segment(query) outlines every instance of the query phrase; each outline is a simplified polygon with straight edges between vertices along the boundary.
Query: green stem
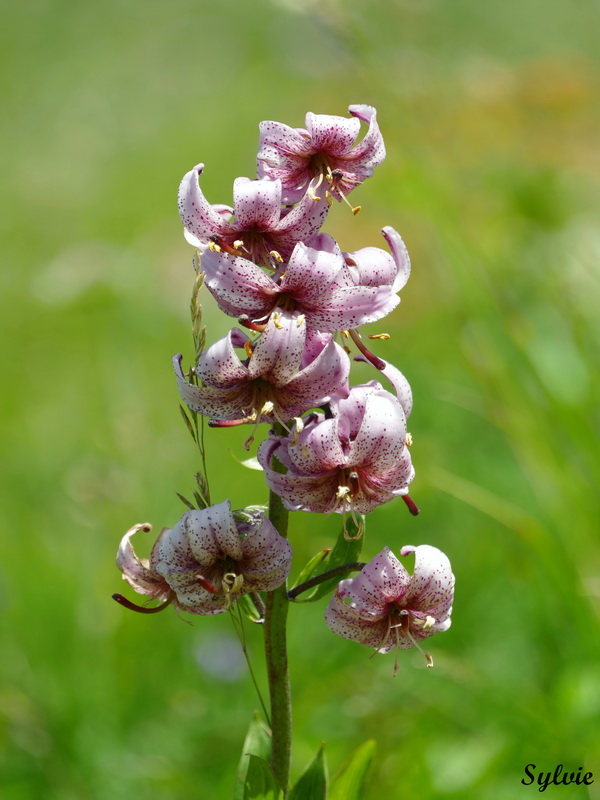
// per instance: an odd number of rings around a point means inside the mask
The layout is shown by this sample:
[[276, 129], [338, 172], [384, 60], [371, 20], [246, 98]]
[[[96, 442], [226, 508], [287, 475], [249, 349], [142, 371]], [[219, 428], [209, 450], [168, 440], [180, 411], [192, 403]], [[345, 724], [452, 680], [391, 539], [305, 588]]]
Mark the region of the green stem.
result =
[[[289, 781], [291, 750], [291, 695], [287, 655], [286, 624], [289, 605], [286, 582], [277, 589], [266, 594], [266, 604], [264, 628], [266, 662], [271, 705], [272, 750], [271, 765], [276, 781], [287, 797]], [[271, 490], [269, 504], [269, 519], [282, 537], [287, 537], [288, 512], [284, 507], [280, 497]], [[276, 468], [275, 462], [272, 466]]]

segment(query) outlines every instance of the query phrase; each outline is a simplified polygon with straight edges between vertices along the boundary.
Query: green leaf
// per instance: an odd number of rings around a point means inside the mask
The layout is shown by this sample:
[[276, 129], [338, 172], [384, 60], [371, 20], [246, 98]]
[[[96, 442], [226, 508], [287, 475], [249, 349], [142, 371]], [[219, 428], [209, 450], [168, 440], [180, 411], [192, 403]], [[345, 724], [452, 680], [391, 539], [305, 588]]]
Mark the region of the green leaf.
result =
[[239, 596], [236, 601], [238, 606], [244, 615], [252, 622], [257, 624], [263, 622], [263, 615], [260, 609], [258, 609], [251, 595], [247, 594]]
[[327, 796], [327, 767], [324, 749], [324, 744], [322, 744], [317, 754], [311, 763], [307, 767], [289, 794], [289, 800], [326, 800]]
[[177, 497], [191, 510], [196, 510], [196, 508], [186, 497], [181, 494], [177, 492], [176, 493]]
[[[310, 575], [302, 581], [298, 580], [299, 584], [319, 574], [344, 564], [358, 561], [363, 546], [365, 535], [364, 531], [365, 523], [363, 517], [363, 535], [357, 539], [347, 540], [342, 529], [333, 548], [325, 559], [320, 563], [320, 569], [314, 571], [315, 575]], [[330, 593], [340, 581], [352, 574], [352, 569], [347, 572], [325, 581], [296, 599], [295, 602], [313, 602]], [[358, 532], [351, 518], [347, 522], [348, 533], [352, 536]]]
[[300, 585], [325, 570], [322, 566], [324, 561], [328, 556], [331, 551], [330, 549], [325, 549], [315, 554], [308, 562], [302, 570], [294, 584], [294, 587]]
[[282, 796], [278, 788], [270, 767], [266, 760], [254, 755], [250, 755], [243, 796], [243, 800], [278, 800]]
[[368, 740], [355, 751], [348, 762], [333, 780], [330, 789], [328, 800], [361, 800], [362, 792], [365, 781], [366, 774], [374, 755], [376, 744], [374, 740]]
[[271, 756], [271, 736], [269, 731], [256, 712], [254, 718], [250, 724], [244, 743], [240, 760], [237, 771], [233, 795], [232, 800], [245, 800], [246, 796], [246, 783], [249, 771], [250, 758], [253, 756], [268, 762]]

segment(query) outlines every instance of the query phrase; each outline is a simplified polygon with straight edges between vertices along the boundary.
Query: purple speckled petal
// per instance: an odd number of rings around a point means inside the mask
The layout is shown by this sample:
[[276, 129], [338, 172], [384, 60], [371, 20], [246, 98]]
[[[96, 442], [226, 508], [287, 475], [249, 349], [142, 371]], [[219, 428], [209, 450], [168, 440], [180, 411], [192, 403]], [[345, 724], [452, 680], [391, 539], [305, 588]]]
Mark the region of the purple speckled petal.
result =
[[169, 593], [169, 588], [161, 578], [151, 570], [148, 560], [139, 558], [134, 551], [131, 541], [132, 536], [141, 530], [149, 532], [152, 527], [147, 523], [136, 525], [129, 529], [122, 538], [118, 551], [116, 562], [123, 575], [123, 579], [138, 593], [158, 598], [166, 598]]
[[217, 210], [207, 202], [199, 187], [198, 179], [204, 168], [204, 164], [199, 164], [184, 176], [179, 187], [178, 200], [179, 211], [186, 233], [186, 238], [195, 246], [202, 248], [206, 245], [209, 237], [214, 234], [222, 234], [229, 231], [229, 226], [225, 219], [224, 206], [218, 206]]
[[332, 340], [325, 347], [320, 354], [288, 383], [286, 388], [307, 402], [305, 410], [322, 405], [336, 392], [346, 392], [350, 366], [349, 360], [344, 350]]
[[235, 334], [235, 344], [239, 347], [241, 342], [249, 341], [248, 337], [238, 329], [232, 329], [227, 335], [211, 345], [202, 353], [196, 371], [199, 378], [210, 386], [221, 388], [230, 388], [249, 378], [249, 370], [241, 361], [235, 349], [233, 339]]
[[246, 591], [271, 591], [281, 585], [285, 580], [290, 571], [292, 559], [292, 548], [288, 541], [280, 535], [270, 521], [263, 517], [241, 541], [243, 556], [238, 566], [244, 576], [245, 586]]
[[303, 475], [314, 476], [346, 465], [346, 457], [339, 438], [338, 427], [338, 419], [326, 419], [318, 423], [307, 426], [299, 435], [297, 443], [289, 446], [288, 453], [295, 472]]
[[400, 457], [405, 447], [406, 429], [404, 413], [399, 403], [394, 396], [384, 390], [372, 392], [367, 398], [365, 411], [360, 429], [351, 446], [349, 457], [349, 463], [364, 467], [368, 465], [370, 472], [382, 473], [391, 469]]
[[339, 591], [343, 597], [350, 601], [360, 614], [366, 616], [382, 616], [387, 613], [389, 605], [405, 595], [410, 583], [410, 575], [401, 563], [387, 546], [376, 556], [349, 582], [345, 584], [344, 589]]
[[194, 411], [208, 417], [220, 420], [235, 420], [244, 418], [252, 412], [253, 390], [251, 382], [245, 381], [230, 388], [220, 388], [209, 386], [196, 386], [189, 383], [183, 374], [181, 367], [181, 355], [174, 357], [173, 362], [179, 391], [182, 398], [188, 407]]
[[373, 168], [378, 165], [385, 159], [386, 153], [384, 142], [376, 120], [376, 109], [367, 105], [351, 105], [348, 109], [351, 114], [369, 125], [369, 129], [360, 143], [353, 149], [349, 155], [361, 162], [361, 168], [365, 170], [371, 168], [371, 173]]
[[311, 137], [310, 142], [312, 153], [324, 152], [336, 156], [346, 153], [353, 145], [360, 131], [360, 119], [326, 115], [320, 115], [309, 112], [306, 116], [305, 126]]
[[257, 266], [247, 259], [208, 249], [202, 254], [201, 267], [205, 274], [204, 282], [215, 298], [221, 309], [230, 316], [238, 317], [245, 314], [252, 320], [260, 319], [271, 311], [280, 290], [276, 283]]
[[449, 560], [445, 554], [435, 547], [427, 545], [416, 546], [408, 545], [401, 549], [400, 553], [403, 557], [415, 552], [415, 565], [410, 587], [404, 599], [404, 603], [408, 609], [424, 612], [435, 618], [436, 622], [445, 623], [450, 615], [452, 608], [455, 581]]
[[261, 377], [277, 386], [283, 386], [289, 383], [293, 376], [297, 374], [305, 344], [306, 330], [306, 324], [303, 317], [299, 312], [277, 311], [270, 318], [264, 331], [261, 335], [256, 344], [248, 366], [249, 377], [253, 379]]
[[289, 258], [294, 246], [300, 241], [305, 241], [318, 232], [326, 217], [329, 209], [324, 191], [320, 200], [313, 200], [308, 194], [304, 194], [298, 203], [287, 213], [282, 214], [280, 221], [270, 234], [271, 238], [276, 244], [276, 248], [284, 258]]
[[233, 192], [234, 196], [235, 226], [238, 231], [250, 230], [269, 231], [275, 228], [280, 219], [281, 207], [281, 182], [277, 180], [253, 180], [243, 177], [239, 177], [234, 182]]
[[387, 614], [380, 616], [370, 616], [364, 617], [355, 608], [344, 601], [344, 591], [345, 585], [353, 580], [349, 579], [341, 582], [331, 599], [325, 612], [325, 621], [331, 631], [345, 638], [357, 642], [373, 649], [379, 650], [388, 638], [388, 623]]

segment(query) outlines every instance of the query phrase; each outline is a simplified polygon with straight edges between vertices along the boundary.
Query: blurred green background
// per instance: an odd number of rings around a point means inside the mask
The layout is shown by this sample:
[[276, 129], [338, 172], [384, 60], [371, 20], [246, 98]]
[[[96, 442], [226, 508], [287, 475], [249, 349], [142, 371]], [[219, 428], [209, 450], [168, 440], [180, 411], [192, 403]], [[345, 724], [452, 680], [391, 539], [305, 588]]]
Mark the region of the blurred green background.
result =
[[[1, 141], [3, 268], [0, 274], [3, 388], [1, 398], [2, 479], [0, 577], [0, 796], [9, 800], [227, 800], [248, 721], [258, 705], [228, 618], [193, 619], [190, 627], [173, 613], [141, 618], [116, 605], [109, 596], [124, 587], [113, 562], [121, 534], [136, 521], [171, 527], [184, 510], [174, 492], [192, 493], [195, 449], [181, 422], [169, 357], [178, 350], [191, 355], [188, 309], [193, 273], [174, 200], [179, 179], [198, 160], [207, 164], [202, 186], [211, 202], [231, 202], [231, 183], [238, 174], [252, 176], [261, 118], [302, 126], [305, 111], [345, 115], [348, 103], [375, 104], [388, 150], [387, 160], [354, 196], [364, 209], [356, 218], [336, 205], [325, 227], [346, 250], [384, 243], [378, 230], [389, 223], [403, 233], [414, 270], [396, 313], [374, 329], [393, 334], [376, 351], [401, 367], [412, 383], [416, 403], [410, 425], [417, 476], [412, 493], [423, 513], [412, 519], [400, 501], [375, 511], [367, 524], [366, 556], [405, 544], [435, 544], [450, 555], [457, 578], [453, 627], [430, 642], [437, 668], [428, 671], [419, 653], [404, 653], [398, 677], [392, 678], [393, 657], [370, 658], [366, 649], [332, 635], [321, 620], [325, 602], [291, 608], [291, 659], [295, 711], [294, 776], [326, 739], [332, 773], [367, 736], [378, 739], [378, 751], [365, 797], [511, 799], [537, 792], [520, 784], [524, 766], [596, 770], [593, 786], [550, 789], [563, 799], [600, 797], [600, 731], [598, 485], [599, 140], [600, 6], [595, 0], [387, 0], [258, 0], [253, 2], [32, 0], [4, 5], [0, 27], [4, 126]], [[235, 507], [267, 499], [260, 474], [237, 466], [245, 431], [209, 431], [209, 475], [214, 502], [231, 497]], [[333, 541], [339, 520], [294, 513], [291, 532], [298, 570], [305, 558]], [[230, 324], [205, 297], [209, 341], [223, 335]], [[263, 672], [259, 629], [248, 631], [258, 672]]]

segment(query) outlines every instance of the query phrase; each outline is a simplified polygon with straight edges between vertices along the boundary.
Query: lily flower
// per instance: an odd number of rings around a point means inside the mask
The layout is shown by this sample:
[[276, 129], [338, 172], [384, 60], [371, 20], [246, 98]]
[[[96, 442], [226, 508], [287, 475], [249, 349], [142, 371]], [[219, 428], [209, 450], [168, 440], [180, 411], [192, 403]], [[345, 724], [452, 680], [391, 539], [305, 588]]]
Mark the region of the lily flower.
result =
[[130, 539], [140, 530], [151, 531], [151, 526], [147, 524], [134, 526], [124, 535], [117, 557], [117, 565], [123, 573], [123, 577], [136, 592], [165, 601], [162, 606], [154, 608], [140, 607], [121, 599], [123, 605], [146, 613], [160, 610], [171, 602], [175, 607], [194, 614], [211, 615], [222, 613], [242, 594], [263, 591], [272, 591], [285, 581], [291, 566], [292, 550], [288, 541], [280, 536], [270, 521], [260, 512], [238, 514], [237, 520], [228, 500], [220, 504], [201, 510], [187, 511], [173, 529], [163, 529], [152, 549], [149, 559], [138, 558]]
[[[406, 441], [406, 418], [399, 400], [375, 382], [351, 388], [347, 398], [334, 398], [330, 405], [332, 415], [330, 419], [319, 413], [311, 414], [301, 431], [296, 430], [287, 437], [272, 435], [258, 449], [258, 459], [264, 470], [266, 482], [281, 498], [288, 509], [327, 513], [366, 514], [379, 505], [408, 493], [408, 486], [415, 475]], [[274, 457], [288, 470], [282, 475], [270, 466]]]
[[[402, 557], [415, 553], [414, 571], [412, 577], [387, 546], [365, 566], [357, 576], [340, 582], [325, 612], [326, 623], [333, 632], [383, 653], [396, 649], [405, 650], [415, 646], [420, 649], [420, 642], [438, 632], [445, 631], [450, 627], [455, 581], [447, 556], [435, 547], [427, 545], [416, 546], [408, 545], [399, 550]], [[432, 657], [425, 653], [428, 666], [433, 666]]]
[[336, 332], [378, 320], [390, 313], [400, 302], [397, 293], [405, 284], [410, 273], [410, 262], [401, 238], [393, 228], [385, 227], [382, 232], [392, 251], [392, 256], [379, 248], [371, 247], [349, 254], [343, 254], [333, 237], [322, 233], [296, 245], [289, 259], [272, 278], [248, 259], [219, 250], [207, 250], [202, 256], [202, 268], [205, 274], [205, 283], [223, 311], [231, 316], [247, 319], [255, 324], [264, 323], [275, 308], [299, 311], [306, 317], [307, 325], [325, 332]]
[[[195, 412], [211, 418], [210, 425], [219, 426], [278, 420], [284, 424], [310, 409], [323, 405], [336, 392], [346, 393], [350, 363], [346, 353], [329, 336], [307, 331], [305, 319], [301, 315], [284, 311], [271, 317], [263, 333], [254, 342], [237, 327], [202, 353], [195, 373], [204, 385], [198, 386], [189, 383], [181, 370], [181, 355], [175, 356], [174, 363], [179, 391], [185, 403]], [[242, 361], [236, 352], [236, 348], [243, 348], [247, 357]]]
[[[305, 121], [306, 128], [295, 129], [279, 122], [265, 121], [260, 123], [259, 151], [257, 157], [257, 173], [259, 177], [281, 181], [283, 188], [283, 202], [295, 203], [306, 193], [315, 200], [320, 199], [319, 194], [341, 201], [357, 186], [373, 174], [373, 169], [384, 160], [386, 154], [382, 136], [376, 121], [376, 109], [367, 105], [351, 105], [348, 109], [353, 118], [307, 113]], [[369, 126], [364, 138], [356, 145], [361, 120]]]
[[183, 177], [179, 188], [178, 203], [186, 240], [203, 253], [208, 246], [246, 256], [255, 263], [274, 268], [289, 257], [296, 243], [316, 233], [327, 215], [328, 207], [326, 201], [316, 202], [307, 197], [292, 209], [282, 209], [282, 189], [280, 180], [254, 180], [244, 177], [237, 178], [233, 185], [234, 207], [209, 204], [200, 189], [198, 180], [204, 168], [204, 164], [198, 164]]

